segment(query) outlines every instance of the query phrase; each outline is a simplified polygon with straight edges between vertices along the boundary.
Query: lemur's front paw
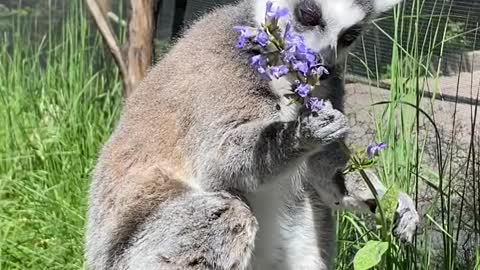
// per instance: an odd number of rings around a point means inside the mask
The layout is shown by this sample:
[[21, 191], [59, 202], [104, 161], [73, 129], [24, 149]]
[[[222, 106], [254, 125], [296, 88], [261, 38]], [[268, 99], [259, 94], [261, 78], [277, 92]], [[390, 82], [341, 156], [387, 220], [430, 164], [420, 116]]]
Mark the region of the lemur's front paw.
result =
[[[378, 209], [375, 198], [362, 176], [359, 172], [354, 172], [347, 175], [343, 178], [339, 177], [335, 178], [336, 183], [341, 186], [343, 184], [346, 188], [346, 195], [342, 202], [345, 208], [351, 209], [363, 212], [367, 211], [374, 214]], [[404, 193], [399, 192], [398, 203], [394, 224], [393, 233], [402, 240], [407, 242], [411, 242], [420, 219], [415, 207], [415, 205], [411, 197]], [[376, 174], [370, 170], [365, 170], [364, 172], [374, 187], [380, 199], [385, 194], [386, 190], [385, 186], [380, 181]]]
[[340, 139], [345, 138], [349, 129], [347, 117], [341, 112], [333, 108], [331, 102], [327, 101], [325, 103], [325, 107], [316, 114], [311, 114], [301, 119], [300, 133], [306, 144], [317, 145], [326, 145]]
[[398, 201], [398, 205], [394, 227], [394, 234], [399, 238], [404, 241], [411, 243], [416, 229], [419, 224], [420, 218], [418, 213], [416, 210], [415, 205], [412, 199], [406, 194], [400, 193]]

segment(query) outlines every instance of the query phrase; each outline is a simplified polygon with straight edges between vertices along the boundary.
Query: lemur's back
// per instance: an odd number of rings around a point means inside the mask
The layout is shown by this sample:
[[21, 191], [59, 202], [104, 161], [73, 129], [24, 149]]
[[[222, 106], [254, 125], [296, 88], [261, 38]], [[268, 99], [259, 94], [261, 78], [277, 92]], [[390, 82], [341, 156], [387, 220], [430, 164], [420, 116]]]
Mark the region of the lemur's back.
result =
[[[227, 118], [237, 119], [254, 117], [259, 111], [252, 112], [248, 115], [238, 115], [246, 107], [256, 110], [254, 99], [253, 90], [258, 88], [259, 80], [248, 67], [247, 60], [242, 58], [232, 45], [235, 41], [235, 34], [232, 30], [233, 26], [242, 22], [248, 13], [244, 7], [230, 6], [211, 13], [191, 27], [157, 66], [153, 68], [131, 97], [128, 98], [120, 123], [109, 143], [112, 147], [106, 147], [107, 150], [128, 152], [128, 156], [134, 156], [132, 152], [142, 155], [155, 162], [165, 162], [161, 167], [171, 168], [173, 172], [185, 171], [178, 178], [186, 179], [191, 177], [185, 155], [181, 156], [179, 152], [191, 154], [191, 140], [199, 137], [199, 128]], [[217, 115], [220, 110], [226, 115]], [[212, 110], [212, 104], [217, 107]], [[246, 89], [252, 90], [249, 94]]]

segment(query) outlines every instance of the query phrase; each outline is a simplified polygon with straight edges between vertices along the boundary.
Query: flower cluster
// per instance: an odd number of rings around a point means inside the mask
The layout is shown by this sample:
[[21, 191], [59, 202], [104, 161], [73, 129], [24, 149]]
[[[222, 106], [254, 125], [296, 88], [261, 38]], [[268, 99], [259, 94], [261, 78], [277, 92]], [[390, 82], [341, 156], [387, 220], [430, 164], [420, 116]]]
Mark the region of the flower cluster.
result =
[[260, 28], [255, 28], [244, 26], [238, 26], [233, 29], [240, 35], [236, 47], [239, 49], [243, 49], [249, 44], [260, 47], [262, 53], [254, 56], [250, 59], [250, 63], [253, 69], [259, 74], [261, 78], [267, 80], [278, 79], [284, 76], [293, 75], [294, 81], [292, 90], [295, 94], [296, 101], [302, 102], [311, 112], [319, 112], [324, 106], [324, 102], [313, 96], [312, 91], [319, 84], [322, 77], [329, 75], [329, 71], [321, 64], [322, 58], [305, 45], [305, 41], [303, 37], [294, 33], [290, 22], [287, 23], [283, 32], [278, 24], [280, 18], [288, 16], [288, 10], [284, 8], [274, 8], [272, 1], [267, 1], [265, 18], [265, 22]]

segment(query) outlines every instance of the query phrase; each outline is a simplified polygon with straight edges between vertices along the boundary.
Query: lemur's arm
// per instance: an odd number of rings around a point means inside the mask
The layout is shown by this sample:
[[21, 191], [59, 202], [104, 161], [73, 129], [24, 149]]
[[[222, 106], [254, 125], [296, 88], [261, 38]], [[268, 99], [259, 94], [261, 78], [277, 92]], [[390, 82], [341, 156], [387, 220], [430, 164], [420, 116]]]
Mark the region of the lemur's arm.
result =
[[219, 130], [218, 135], [202, 145], [202, 156], [197, 158], [200, 166], [194, 166], [200, 170], [195, 173], [200, 179], [202, 184], [210, 189], [216, 190], [225, 189], [236, 189], [242, 191], [253, 191], [261, 185], [279, 176], [295, 167], [305, 160], [306, 156], [315, 152], [322, 146], [344, 137], [348, 129], [346, 117], [339, 111], [334, 109], [328, 101], [327, 105], [317, 116], [299, 117], [297, 121], [283, 122], [267, 119], [263, 119], [245, 123], [225, 130]]
[[[346, 210], [363, 213], [375, 213], [377, 207], [375, 197], [362, 176], [357, 172], [343, 175], [342, 171], [346, 164], [348, 156], [348, 151], [342, 142], [329, 145], [323, 151], [316, 154], [308, 160], [307, 179], [327, 205], [334, 209]], [[416, 228], [419, 222], [419, 216], [416, 210], [413, 200], [405, 193], [400, 193], [398, 198], [397, 217], [394, 230], [395, 234], [402, 239], [407, 241], [411, 241]], [[386, 189], [379, 179], [377, 175], [371, 171], [367, 170], [365, 172], [375, 189], [378, 199], [385, 195]]]

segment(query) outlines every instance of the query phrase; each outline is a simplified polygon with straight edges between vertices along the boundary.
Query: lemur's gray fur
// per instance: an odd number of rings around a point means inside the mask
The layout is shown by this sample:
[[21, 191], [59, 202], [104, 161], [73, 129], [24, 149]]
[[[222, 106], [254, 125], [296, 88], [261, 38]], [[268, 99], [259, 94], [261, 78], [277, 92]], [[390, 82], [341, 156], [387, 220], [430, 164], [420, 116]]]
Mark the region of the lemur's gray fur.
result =
[[[324, 80], [315, 95], [329, 100], [325, 109], [315, 116], [304, 115], [299, 105], [289, 103], [284, 96], [290, 82], [281, 80], [268, 83], [259, 79], [248, 65], [248, 59], [252, 52], [241, 52], [235, 49], [236, 35], [232, 30], [235, 25], [255, 25], [264, 1], [244, 0], [237, 4], [215, 10], [194, 24], [149, 74], [127, 101], [119, 124], [103, 149], [94, 173], [90, 194], [86, 249], [87, 268], [95, 269], [331, 269], [335, 253], [335, 224], [331, 209], [348, 209], [367, 212], [376, 208], [364, 182], [353, 176], [344, 178], [341, 172], [349, 156], [342, 143], [348, 131], [347, 118], [342, 114], [344, 89], [341, 74], [341, 49], [336, 47], [330, 65], [337, 65], [330, 79]], [[302, 1], [309, 1], [335, 11], [352, 9], [361, 22], [396, 4], [400, 0], [279, 0], [274, 3], [292, 8]], [[410, 239], [419, 219], [411, 199], [403, 193], [400, 202], [397, 234], [403, 238]], [[313, 28], [302, 33], [315, 49]], [[342, 26], [329, 19], [332, 28], [323, 32], [333, 37], [335, 26], [339, 32]], [[381, 196], [383, 188], [374, 175], [370, 174]], [[326, 46], [317, 46], [316, 50], [325, 52]], [[335, 49], [335, 44], [328, 44], [329, 49]]]

